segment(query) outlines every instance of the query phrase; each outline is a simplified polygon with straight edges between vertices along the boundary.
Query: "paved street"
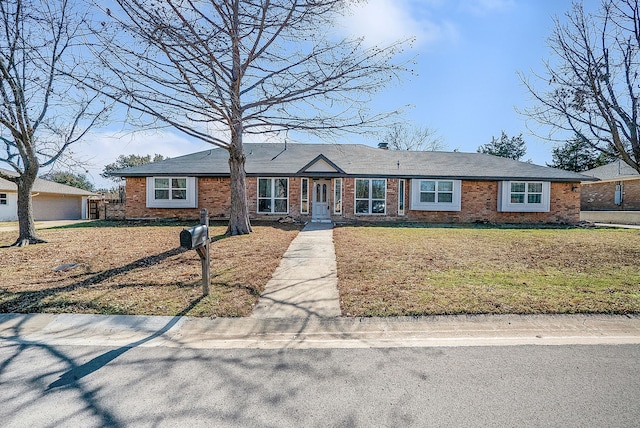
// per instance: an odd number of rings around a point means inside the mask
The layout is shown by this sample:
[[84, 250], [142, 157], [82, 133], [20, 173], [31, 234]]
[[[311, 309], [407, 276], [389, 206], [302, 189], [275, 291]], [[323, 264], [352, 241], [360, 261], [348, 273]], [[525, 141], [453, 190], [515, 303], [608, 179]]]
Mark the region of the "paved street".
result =
[[[130, 331], [132, 342], [125, 343], [123, 330], [102, 325], [102, 343], [114, 342], [112, 346], [91, 345], [96, 322], [83, 329], [88, 341], [84, 346], [74, 334], [84, 328], [79, 325], [64, 338], [64, 330], [57, 331], [67, 317], [58, 323], [43, 324], [49, 335], [25, 328], [21, 335], [0, 339], [0, 418], [3, 427], [184, 426], [300, 427], [305, 426], [417, 426], [586, 426], [637, 427], [640, 416], [640, 344], [475, 346], [451, 346], [445, 341], [437, 346], [417, 346], [409, 340], [403, 347], [385, 347], [383, 342], [375, 342], [376, 348], [362, 348], [363, 342], [344, 341], [345, 347], [294, 349], [296, 340], [281, 343], [277, 349], [249, 349], [244, 345], [223, 349], [190, 345], [178, 347], [161, 342], [158, 334], [141, 339]], [[464, 318], [459, 318], [459, 340], [482, 327], [482, 322], [465, 326]], [[445, 331], [445, 322], [428, 320], [414, 323], [414, 332], [404, 332], [408, 339], [423, 324], [436, 323], [432, 331]], [[517, 317], [493, 319], [495, 330], [517, 322]], [[596, 328], [574, 332], [577, 338], [592, 334]], [[166, 318], [154, 319], [155, 327], [166, 324]], [[589, 317], [578, 317], [573, 319], [589, 325]], [[561, 336], [576, 327], [570, 321]], [[561, 318], [550, 318], [557, 331]]]
[[[535, 316], [510, 315], [376, 318], [339, 318], [334, 256], [320, 258], [308, 251], [309, 241], [331, 236], [311, 230], [293, 244], [260, 300], [265, 309], [250, 318], [218, 318], [29, 314], [0, 314], [0, 426], [5, 427], [175, 427], [440, 427], [583, 426], [638, 427], [640, 411], [640, 316], [567, 315]], [[324, 243], [325, 254], [334, 246]]]

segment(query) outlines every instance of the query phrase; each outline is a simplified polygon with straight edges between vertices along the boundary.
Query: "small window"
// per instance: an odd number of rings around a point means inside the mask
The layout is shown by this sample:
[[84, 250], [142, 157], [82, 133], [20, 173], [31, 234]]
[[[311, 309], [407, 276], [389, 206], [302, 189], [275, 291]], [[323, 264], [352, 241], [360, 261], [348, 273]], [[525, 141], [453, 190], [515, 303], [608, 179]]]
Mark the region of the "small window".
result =
[[451, 203], [453, 200], [453, 181], [440, 181], [422, 180], [420, 183], [420, 202], [425, 203]]
[[398, 195], [398, 215], [401, 216], [405, 215], [405, 180], [400, 178], [399, 182]]
[[356, 189], [355, 194], [355, 214], [386, 214], [386, 179], [356, 179], [355, 182]]
[[510, 200], [512, 204], [540, 204], [542, 201], [543, 187], [541, 182], [532, 183], [520, 182], [511, 182], [511, 193]]
[[411, 210], [434, 211], [461, 211], [461, 180], [414, 179], [411, 181]]
[[154, 178], [154, 184], [155, 200], [187, 200], [187, 178]]
[[301, 214], [309, 214], [309, 178], [301, 178], [301, 201], [300, 210]]
[[511, 182], [502, 182], [498, 210], [504, 212], [548, 212], [550, 209], [550, 182], [545, 182], [509, 181]]
[[195, 177], [147, 177], [147, 207], [156, 208], [197, 208], [197, 202], [196, 181]]
[[284, 214], [288, 213], [288, 178], [260, 178], [258, 181], [258, 213], [271, 214]]
[[341, 178], [337, 178], [335, 179], [334, 180], [334, 214], [341, 214], [342, 212], [342, 180]]
[[0, 193], [0, 205], [7, 205], [7, 194], [5, 193]]

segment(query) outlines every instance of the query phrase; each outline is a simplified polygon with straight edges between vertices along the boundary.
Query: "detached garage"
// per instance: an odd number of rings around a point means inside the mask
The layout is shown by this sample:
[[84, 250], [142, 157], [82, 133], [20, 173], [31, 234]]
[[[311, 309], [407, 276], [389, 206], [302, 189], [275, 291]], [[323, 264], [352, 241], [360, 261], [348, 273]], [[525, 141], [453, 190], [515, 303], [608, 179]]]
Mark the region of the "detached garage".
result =
[[[91, 192], [81, 189], [41, 179], [36, 179], [32, 192], [34, 216], [35, 221], [52, 220], [66, 220], [87, 219], [88, 198], [97, 195]], [[17, 221], [17, 187], [13, 182], [0, 178], [0, 221]], [[15, 172], [2, 169], [3, 174], [15, 176]]]

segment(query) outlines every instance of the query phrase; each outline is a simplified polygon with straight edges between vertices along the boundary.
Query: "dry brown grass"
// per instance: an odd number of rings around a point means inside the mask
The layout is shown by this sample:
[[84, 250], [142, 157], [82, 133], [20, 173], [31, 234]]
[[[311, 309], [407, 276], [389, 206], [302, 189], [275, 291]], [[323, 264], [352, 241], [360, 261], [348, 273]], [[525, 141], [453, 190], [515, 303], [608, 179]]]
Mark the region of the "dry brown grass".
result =
[[[636, 230], [364, 227], [338, 227], [334, 231], [343, 314], [350, 316], [378, 316], [480, 313], [640, 313], [640, 231]], [[200, 261], [195, 251], [186, 251], [178, 248], [180, 225], [137, 226], [99, 222], [80, 226], [39, 231], [39, 235], [50, 242], [21, 248], [6, 248], [15, 240], [16, 232], [0, 232], [0, 312], [28, 312], [221, 316], [247, 316], [300, 226], [292, 225], [257, 224], [252, 235], [219, 239], [212, 244], [212, 284], [210, 296], [202, 297]], [[67, 263], [78, 263], [77, 267], [66, 272], [54, 272], [54, 268]], [[211, 236], [223, 234], [226, 225], [212, 225]]]
[[[98, 227], [80, 227], [43, 230], [37, 233], [49, 243], [19, 248], [6, 248], [16, 239], [16, 232], [0, 232], [0, 279], [0, 312], [22, 312], [176, 315], [203, 316], [245, 316], [251, 313], [253, 306], [291, 241], [297, 234], [300, 227], [295, 225], [255, 225], [253, 234], [236, 237], [226, 237], [213, 242], [211, 249], [211, 294], [202, 298], [200, 261], [196, 252], [179, 249], [179, 234], [183, 226], [170, 225], [123, 227], [119, 224], [97, 223]], [[65, 272], [55, 272], [54, 268], [66, 263], [78, 263], [77, 267]], [[212, 225], [211, 236], [222, 235], [226, 228], [225, 224]]]
[[373, 316], [484, 313], [640, 313], [640, 231], [635, 230], [442, 228], [363, 227], [341, 227], [334, 230], [343, 314], [353, 316]]

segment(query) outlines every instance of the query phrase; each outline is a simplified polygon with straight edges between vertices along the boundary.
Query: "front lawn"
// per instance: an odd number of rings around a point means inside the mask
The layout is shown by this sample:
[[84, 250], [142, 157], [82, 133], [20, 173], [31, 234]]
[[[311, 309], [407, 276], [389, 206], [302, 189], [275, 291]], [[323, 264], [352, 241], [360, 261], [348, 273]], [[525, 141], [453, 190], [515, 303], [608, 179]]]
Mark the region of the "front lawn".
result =
[[[184, 225], [151, 223], [143, 225], [128, 223], [92, 222], [54, 229], [39, 230], [38, 235], [49, 243], [28, 246], [23, 248], [6, 248], [17, 238], [17, 232], [0, 232], [0, 312], [22, 312], [173, 315], [206, 316], [247, 316], [289, 245], [300, 229], [299, 225], [261, 224], [254, 225], [254, 234], [235, 237], [220, 237], [211, 245], [211, 288], [209, 296], [202, 298], [200, 261], [196, 252], [179, 248], [179, 234]], [[210, 236], [222, 235], [226, 229], [226, 224], [212, 224]], [[63, 265], [77, 265], [68, 271], [53, 270]]]
[[[344, 226], [334, 229], [342, 310], [344, 316], [374, 316], [493, 313], [640, 313], [640, 231], [620, 229], [441, 227]], [[200, 262], [196, 252], [179, 249], [179, 233], [183, 226], [175, 224], [92, 222], [37, 232], [49, 243], [19, 248], [6, 248], [15, 241], [17, 232], [0, 232], [0, 312], [34, 312], [211, 316], [248, 316], [292, 239], [297, 235], [301, 225], [255, 224], [253, 234], [236, 237], [218, 237], [211, 249], [211, 295], [202, 298]], [[212, 224], [211, 236], [222, 235], [227, 224]], [[77, 265], [68, 271], [53, 270], [65, 264]]]
[[430, 315], [434, 314], [521, 313], [640, 313], [640, 230], [556, 228], [529, 229], [525, 228], [444, 228], [364, 226], [354, 227], [336, 227], [334, 234], [338, 265], [339, 285], [343, 314], [350, 316]]

